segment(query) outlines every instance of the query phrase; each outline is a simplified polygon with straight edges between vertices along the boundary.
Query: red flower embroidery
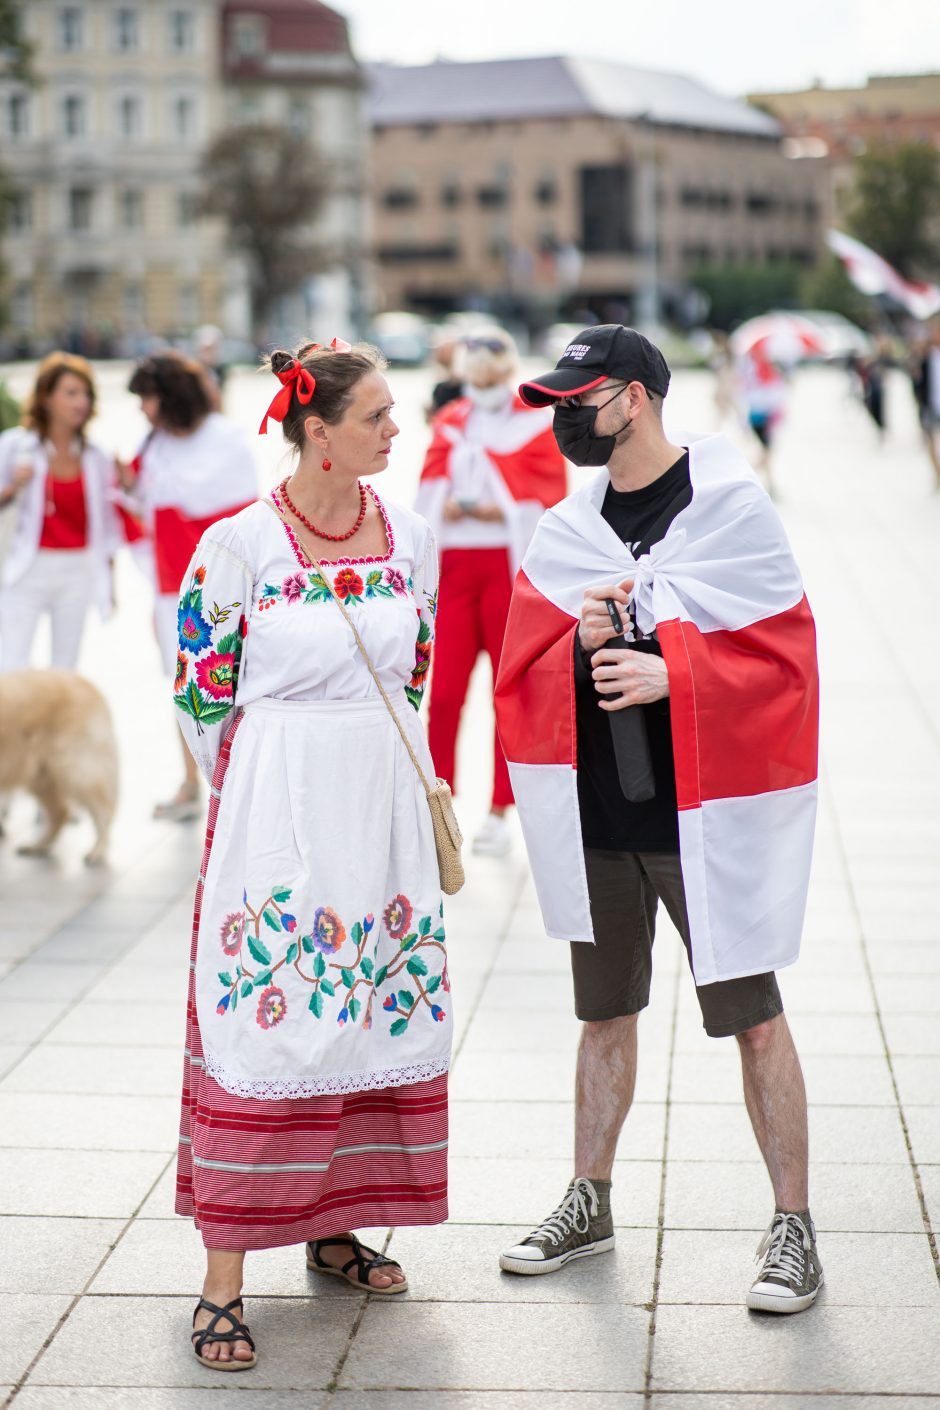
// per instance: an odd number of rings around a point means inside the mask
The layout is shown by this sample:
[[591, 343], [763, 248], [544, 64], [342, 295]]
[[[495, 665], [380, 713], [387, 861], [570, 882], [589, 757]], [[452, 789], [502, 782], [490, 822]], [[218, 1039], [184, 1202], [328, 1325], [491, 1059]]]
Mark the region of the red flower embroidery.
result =
[[220, 937], [223, 950], [226, 955], [234, 956], [241, 950], [243, 942], [245, 917], [243, 912], [235, 912], [226, 916], [222, 923], [220, 931]]
[[178, 694], [182, 692], [186, 683], [188, 664], [186, 657], [178, 650], [175, 673], [174, 692]]
[[399, 894], [389, 903], [383, 914], [383, 919], [389, 935], [395, 939], [399, 939], [405, 934], [412, 918], [413, 910], [411, 903], [406, 896]]
[[206, 574], [206, 570], [204, 566], [200, 566], [195, 569], [193, 576], [196, 583], [200, 586], [204, 584]]
[[263, 990], [259, 998], [256, 1016], [256, 1021], [263, 1029], [267, 1030], [275, 1026], [282, 1021], [287, 1011], [287, 1005], [283, 990], [273, 985]]
[[282, 594], [288, 603], [299, 602], [307, 586], [304, 576], [299, 572], [285, 577], [281, 587]]
[[230, 699], [233, 695], [234, 654], [213, 652], [196, 662], [196, 676], [200, 688], [217, 700]]
[[342, 599], [351, 596], [357, 597], [361, 596], [364, 587], [362, 578], [351, 568], [344, 568], [335, 576], [333, 585], [337, 595]]

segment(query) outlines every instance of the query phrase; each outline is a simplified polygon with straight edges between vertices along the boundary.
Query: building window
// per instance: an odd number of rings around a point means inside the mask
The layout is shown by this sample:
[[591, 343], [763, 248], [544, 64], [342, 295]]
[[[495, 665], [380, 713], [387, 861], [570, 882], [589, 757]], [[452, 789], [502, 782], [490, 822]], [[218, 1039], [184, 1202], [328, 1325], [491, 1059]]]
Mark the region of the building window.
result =
[[77, 138], [86, 135], [86, 102], [83, 96], [73, 94], [65, 95], [62, 108], [62, 127], [64, 135], [69, 138]]
[[119, 217], [121, 228], [125, 230], [136, 230], [142, 228], [144, 223], [144, 202], [143, 191], [136, 189], [124, 189], [119, 196]]
[[128, 7], [119, 7], [114, 13], [114, 47], [119, 52], [126, 53], [138, 51], [140, 40], [138, 10]]
[[239, 98], [237, 105], [235, 119], [239, 125], [247, 126], [256, 125], [262, 121], [262, 112], [260, 100], [256, 95], [246, 95]]
[[624, 165], [599, 167], [582, 167], [579, 172], [581, 201], [581, 248], [587, 253], [629, 253], [634, 249], [632, 170]]
[[15, 93], [8, 99], [7, 120], [8, 133], [11, 139], [21, 139], [27, 137], [29, 132], [29, 99], [27, 94], [21, 93]]
[[27, 191], [15, 191], [10, 194], [8, 201], [8, 214], [9, 228], [15, 232], [22, 232], [29, 231], [32, 227], [32, 194]]
[[91, 189], [82, 187], [75, 187], [70, 189], [68, 197], [68, 221], [69, 229], [74, 232], [85, 232], [90, 230], [92, 226], [94, 193]]
[[33, 323], [33, 299], [32, 286], [28, 283], [20, 283], [15, 286], [11, 303], [11, 320], [14, 327], [21, 330], [30, 329]]
[[136, 282], [126, 283], [123, 292], [123, 319], [126, 326], [139, 327], [144, 324], [144, 291], [142, 285]]
[[311, 121], [310, 106], [306, 99], [294, 97], [289, 100], [287, 119], [289, 128], [295, 135], [304, 137], [309, 135], [311, 128]]
[[83, 46], [83, 12], [80, 6], [67, 6], [60, 9], [58, 15], [58, 29], [59, 49], [64, 52], [75, 52], [81, 50]]
[[195, 133], [195, 104], [193, 99], [189, 97], [178, 97], [173, 101], [172, 110], [172, 120], [173, 136], [183, 140], [191, 139]]
[[195, 49], [195, 26], [193, 12], [187, 9], [172, 9], [168, 15], [169, 29], [169, 46], [171, 53], [177, 54], [190, 53]]
[[382, 204], [386, 209], [399, 211], [415, 208], [419, 203], [419, 192], [411, 186], [387, 188], [382, 195]]
[[238, 15], [232, 18], [230, 30], [230, 53], [235, 60], [254, 60], [264, 56], [266, 45], [265, 22], [261, 16], [251, 15]]
[[125, 96], [120, 99], [118, 109], [118, 121], [120, 136], [125, 139], [134, 139], [141, 135], [142, 123], [141, 100], [135, 96]]
[[746, 209], [749, 214], [763, 216], [772, 214], [778, 205], [775, 198], [768, 194], [751, 192], [746, 199]]
[[185, 283], [180, 286], [178, 298], [179, 322], [181, 328], [189, 330], [199, 322], [199, 294], [198, 285], [191, 283]]
[[442, 186], [440, 196], [442, 205], [449, 208], [455, 208], [461, 204], [463, 196], [459, 183], [455, 178], [448, 181]]
[[507, 188], [499, 184], [490, 184], [482, 186], [477, 189], [477, 202], [483, 209], [501, 209], [508, 205], [510, 194]]
[[558, 199], [558, 187], [554, 175], [543, 175], [536, 185], [534, 192], [535, 199], [537, 203], [544, 206], [554, 204]]
[[180, 228], [189, 228], [196, 224], [199, 216], [199, 198], [197, 194], [189, 191], [177, 193], [177, 222]]

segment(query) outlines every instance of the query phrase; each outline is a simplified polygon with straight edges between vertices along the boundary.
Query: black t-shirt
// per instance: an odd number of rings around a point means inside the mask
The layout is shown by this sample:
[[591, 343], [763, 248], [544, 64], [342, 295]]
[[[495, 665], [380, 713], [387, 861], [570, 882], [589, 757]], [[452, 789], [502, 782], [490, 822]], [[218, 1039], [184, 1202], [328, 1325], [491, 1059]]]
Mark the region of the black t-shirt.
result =
[[[628, 802], [620, 788], [608, 714], [599, 708], [589, 663], [583, 656], [576, 633], [574, 647], [578, 759], [578, 789], [584, 846], [618, 851], [677, 852], [679, 847], [676, 790], [668, 697], [645, 706], [634, 706], [644, 711], [656, 788], [655, 798], [643, 803]], [[662, 539], [675, 516], [691, 502], [692, 493], [687, 452], [652, 484], [635, 491], [617, 491], [609, 485], [601, 510], [602, 516], [636, 557], [648, 551], [652, 544]], [[634, 649], [662, 655], [655, 636], [636, 643]]]

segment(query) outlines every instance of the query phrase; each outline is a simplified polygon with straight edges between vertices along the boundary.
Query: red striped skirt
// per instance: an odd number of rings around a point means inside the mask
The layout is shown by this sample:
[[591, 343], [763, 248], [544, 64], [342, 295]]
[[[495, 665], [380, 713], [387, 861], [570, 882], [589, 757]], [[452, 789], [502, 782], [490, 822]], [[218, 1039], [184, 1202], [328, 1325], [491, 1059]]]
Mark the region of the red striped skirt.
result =
[[[191, 969], [187, 1013], [187, 1038], [177, 1170], [176, 1212], [193, 1218], [207, 1248], [239, 1250], [295, 1244], [364, 1226], [437, 1224], [447, 1219], [447, 1075], [411, 1085], [341, 1095], [274, 1101], [253, 1100], [230, 1095], [205, 1073], [196, 1010], [193, 973]], [[206, 874], [223, 782], [240, 716], [236, 718], [221, 749], [213, 783], [201, 876]], [[202, 893], [201, 879], [196, 890], [191, 959], [195, 963]]]

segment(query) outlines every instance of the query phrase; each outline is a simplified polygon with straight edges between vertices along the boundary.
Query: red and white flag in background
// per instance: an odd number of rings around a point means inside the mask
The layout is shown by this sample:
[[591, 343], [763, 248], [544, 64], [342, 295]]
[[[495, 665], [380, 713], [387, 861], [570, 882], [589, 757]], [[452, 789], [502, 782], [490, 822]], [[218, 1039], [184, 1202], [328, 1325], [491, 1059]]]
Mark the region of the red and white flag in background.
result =
[[850, 280], [860, 292], [870, 295], [888, 295], [903, 307], [917, 320], [927, 320], [940, 311], [940, 287], [933, 284], [912, 282], [907, 280], [891, 265], [873, 250], [853, 237], [836, 230], [829, 230], [826, 241], [842, 263]]
[[542, 517], [516, 581], [495, 694], [498, 722], [547, 934], [570, 941], [593, 941], [580, 829], [573, 664], [574, 636], [586, 588], [635, 576], [636, 624], [645, 635], [658, 634], [669, 676], [681, 853], [696, 982], [703, 984], [781, 968], [798, 958], [811, 861], [817, 795], [818, 689], [814, 623], [781, 521], [742, 455], [725, 437], [683, 438], [689, 445], [693, 497], [658, 544], [637, 562], [599, 513], [609, 481], [606, 469]]

